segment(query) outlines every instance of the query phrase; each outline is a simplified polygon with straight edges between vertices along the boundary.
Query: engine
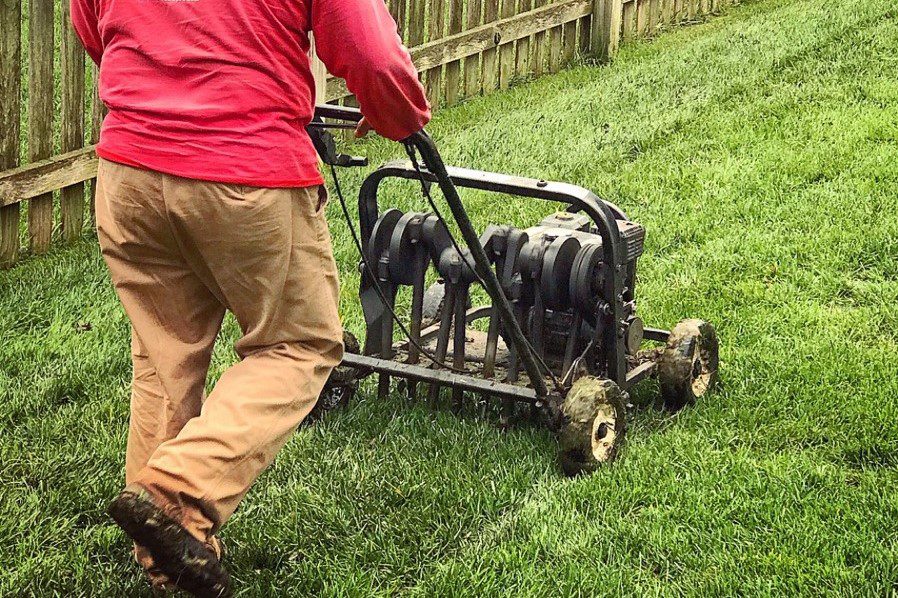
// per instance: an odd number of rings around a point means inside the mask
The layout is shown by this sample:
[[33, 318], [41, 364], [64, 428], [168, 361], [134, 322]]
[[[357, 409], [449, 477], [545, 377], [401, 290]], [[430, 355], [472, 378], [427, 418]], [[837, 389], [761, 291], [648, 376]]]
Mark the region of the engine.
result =
[[[559, 375], [566, 373], [577, 358], [592, 374], [601, 375], [602, 329], [609, 324], [609, 298], [603, 295], [605, 277], [614, 275], [604, 263], [602, 238], [586, 215], [568, 212], [556, 212], [530, 228], [490, 225], [479, 238], [523, 329], [540, 357]], [[430, 323], [445, 330], [436, 335], [435, 348], [438, 357], [446, 356], [450, 325], [469, 324], [480, 317], [489, 317], [489, 332], [477, 350], [472, 348], [477, 333], [469, 332], [467, 353], [484, 351], [482, 358], [467, 354], [458, 363], [473, 360], [506, 367], [511, 380], [517, 379], [517, 365], [513, 350], [496, 346], [496, 337], [506, 337], [495, 307], [470, 308], [470, 287], [478, 282], [468, 249], [455, 246], [444, 223], [431, 213], [404, 213], [390, 209], [379, 218], [367, 245], [367, 262], [379, 287], [374, 289], [373, 281], [363, 282], [362, 301], [369, 330], [366, 352], [381, 354], [392, 351], [392, 323], [388, 321], [400, 286], [413, 286], [411, 333], [415, 335]], [[626, 350], [634, 355], [642, 341], [642, 323], [636, 315], [634, 291], [637, 261], [644, 251], [645, 227], [628, 220], [616, 220], [624, 251], [624, 330]], [[436, 269], [440, 280], [425, 291], [423, 282], [430, 266]], [[446, 337], [441, 347], [439, 336]]]

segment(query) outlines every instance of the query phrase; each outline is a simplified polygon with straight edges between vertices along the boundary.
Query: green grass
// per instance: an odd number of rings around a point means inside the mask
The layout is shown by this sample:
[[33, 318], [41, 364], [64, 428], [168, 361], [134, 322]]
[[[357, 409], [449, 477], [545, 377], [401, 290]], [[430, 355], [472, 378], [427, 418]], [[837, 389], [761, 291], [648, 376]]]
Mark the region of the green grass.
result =
[[[398, 398], [379, 403], [368, 388], [352, 407], [298, 433], [225, 529], [233, 574], [245, 595], [408, 596], [711, 595], [883, 595], [893, 591], [898, 577], [898, 54], [898, 14], [891, 0], [761, 0], [706, 24], [665, 34], [654, 42], [630, 45], [610, 68], [581, 67], [440, 113], [432, 127], [447, 160], [460, 165], [575, 182], [619, 204], [648, 229], [647, 252], [640, 264], [640, 311], [649, 324], [665, 326], [694, 315], [716, 323], [722, 340], [722, 390], [673, 418], [645, 407], [636, 411], [621, 461], [589, 478], [567, 481], [556, 470], [553, 438], [528, 425], [504, 435], [491, 422], [408, 405]], [[0, 595], [147, 595], [121, 535], [104, 514], [104, 505], [122, 485], [129, 372], [127, 323], [113, 294], [93, 239], [0, 273]], [[465, 196], [476, 224], [535, 222], [550, 206], [474, 193]], [[344, 281], [342, 309], [350, 326], [358, 331], [353, 248], [332, 204], [333, 228]], [[214, 358], [213, 380], [233, 361], [234, 324], [229, 322]], [[401, 154], [396, 147], [375, 140], [358, 149], [379, 160]], [[422, 205], [410, 187], [392, 195], [399, 206]], [[361, 174], [347, 174], [343, 185], [355, 189]]]

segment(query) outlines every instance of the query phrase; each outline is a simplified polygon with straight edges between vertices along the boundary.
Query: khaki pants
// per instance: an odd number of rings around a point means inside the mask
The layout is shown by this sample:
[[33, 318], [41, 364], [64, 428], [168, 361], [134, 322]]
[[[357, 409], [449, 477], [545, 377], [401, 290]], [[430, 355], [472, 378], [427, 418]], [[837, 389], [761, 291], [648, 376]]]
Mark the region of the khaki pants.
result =
[[[142, 485], [193, 534], [204, 541], [231, 516], [243, 496], [313, 407], [329, 374], [342, 357], [342, 331], [337, 311], [338, 279], [323, 207], [323, 189], [266, 189], [185, 179], [100, 160], [95, 208], [100, 242], [116, 291], [132, 324], [133, 381], [125, 481]], [[235, 345], [241, 361], [226, 371], [206, 399], [204, 389], [214, 343], [226, 309], [235, 315], [244, 336]]]

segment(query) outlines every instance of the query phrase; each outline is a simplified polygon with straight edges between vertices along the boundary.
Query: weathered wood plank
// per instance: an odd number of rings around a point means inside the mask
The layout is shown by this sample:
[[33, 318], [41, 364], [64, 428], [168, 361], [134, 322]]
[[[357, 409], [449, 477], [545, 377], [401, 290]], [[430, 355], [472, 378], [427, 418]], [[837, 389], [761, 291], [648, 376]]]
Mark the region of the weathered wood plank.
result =
[[[481, 72], [483, 94], [490, 93], [497, 88], [499, 80], [499, 75], [498, 54], [494, 43], [493, 47], [483, 49]], [[489, 26], [499, 20], [498, 11], [498, 0], [486, 0], [484, 7], [484, 12], [483, 21], [485, 26]]]
[[[31, 162], [43, 160], [51, 156], [53, 151], [54, 81], [54, 0], [29, 0], [29, 57], [30, 65], [28, 107], [28, 157]], [[28, 213], [28, 229], [29, 245], [32, 252], [39, 254], [47, 252], [51, 246], [53, 227], [53, 193], [49, 192], [33, 198], [30, 202]]]
[[[466, 57], [496, 47], [496, 34], [501, 41], [516, 40], [563, 25], [565, 23], [579, 19], [590, 13], [592, 0], [565, 0], [560, 2], [535, 9], [527, 13], [480, 26], [475, 29], [452, 35], [446, 38], [411, 49], [411, 56], [419, 70], [426, 70], [442, 64], [450, 64]], [[332, 78], [328, 81], [327, 100], [337, 99], [348, 95], [345, 85], [340, 79]], [[621, 0], [608, 0], [615, 3]]]
[[636, 3], [634, 2], [623, 4], [622, 19], [622, 39], [625, 43], [631, 40], [635, 37], [636, 25]]
[[647, 9], [649, 0], [637, 0], [636, 7], [636, 34], [641, 37], [644, 37], [647, 33], [648, 18], [648, 13]]
[[[515, 74], [516, 58], [516, 45], [513, 40], [503, 39], [506, 43], [501, 44], [498, 49], [499, 61], [499, 88], [504, 90], [508, 88]], [[504, 19], [514, 16], [516, 11], [516, 0], [501, 0], [500, 7], [500, 17]]]
[[[517, 61], [515, 71], [520, 77], [527, 77], [532, 74], [531, 62], [531, 44], [533, 37], [529, 36], [519, 40], [517, 44]], [[533, 0], [519, 0], [518, 12], [522, 14], [533, 10]]]
[[579, 47], [579, 53], [584, 56], [590, 53], [591, 49], [591, 37], [592, 15], [589, 15], [580, 19], [578, 31], [579, 41], [578, 43]]
[[[544, 73], [548, 59], [549, 49], [549, 35], [548, 31], [540, 31], [534, 35], [532, 54], [532, 70], [535, 76], [539, 77]], [[551, 2], [551, 0], [534, 0], [534, 7], [543, 7]]]
[[560, 70], [562, 58], [562, 27], [555, 27], [548, 32], [549, 46], [549, 62], [548, 69], [550, 73], [554, 73]]
[[659, 29], [663, 22], [661, 0], [651, 0], [650, 31], [650, 35], [655, 35], [658, 29]]
[[[442, 39], [445, 34], [446, 28], [446, 5], [445, 0], [431, 0], [430, 5], [430, 28], [427, 41], [433, 41]], [[440, 65], [426, 71], [426, 86], [428, 98], [433, 109], [438, 108], [442, 100], [443, 86], [443, 66]]]
[[19, 202], [59, 189], [80, 183], [96, 176], [98, 162], [95, 153], [95, 146], [86, 147], [22, 166], [0, 172], [0, 208], [15, 205]]
[[[473, 54], [464, 59], [464, 97], [470, 97], [479, 95], [481, 88], [480, 54]], [[475, 29], [482, 24], [482, 0], [467, 0], [465, 27], [466, 30], [470, 30]]]
[[[451, 106], [458, 102], [460, 87], [461, 64], [460, 60], [454, 60], [446, 64], [445, 80], [446, 88], [446, 104]], [[449, 0], [449, 29], [450, 37], [462, 31], [463, 25], [463, 0]]]
[[[0, 3], [0, 82], [0, 170], [12, 168], [17, 165], [19, 157], [21, 95], [21, 46], [20, 42], [21, 6], [19, 0], [5, 0]], [[20, 245], [19, 228], [20, 208], [17, 203], [0, 209], [0, 267], [5, 268], [11, 267], [17, 259]]]
[[562, 41], [562, 62], [566, 65], [571, 63], [575, 57], [577, 52], [577, 21], [572, 21], [567, 23], [563, 26]]
[[660, 20], [663, 25], [668, 25], [672, 22], [673, 8], [673, 0], [662, 0], [661, 9], [661, 13]]
[[406, 20], [407, 14], [406, 10], [407, 4], [407, 0], [391, 0], [391, 12], [397, 24], [397, 32], [404, 41], [407, 35]]
[[425, 16], [426, 0], [409, 0], [409, 18], [408, 29], [405, 40], [407, 47], [416, 46], [422, 44], [425, 40]]
[[[61, 77], [62, 99], [60, 113], [60, 140], [62, 152], [71, 151], [84, 146], [85, 55], [84, 50], [71, 24], [68, 3], [62, 2], [62, 29], [60, 49], [61, 57]], [[66, 242], [80, 238], [84, 224], [84, 183], [78, 183], [60, 190], [60, 208], [63, 237]]]
[[602, 60], [610, 60], [616, 54], [621, 41], [622, 33], [625, 39], [628, 39], [628, 25], [632, 20], [630, 16], [634, 6], [633, 2], [625, 4], [620, 0], [594, 0], [592, 27], [593, 53]]

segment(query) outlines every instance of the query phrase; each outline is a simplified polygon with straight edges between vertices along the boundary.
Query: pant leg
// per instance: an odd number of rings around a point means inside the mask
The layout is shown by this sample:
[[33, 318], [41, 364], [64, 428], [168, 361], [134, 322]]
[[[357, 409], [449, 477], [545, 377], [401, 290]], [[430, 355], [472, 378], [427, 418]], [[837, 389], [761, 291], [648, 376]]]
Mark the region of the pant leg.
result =
[[202, 369], [197, 367], [191, 379], [177, 380], [183, 388], [183, 393], [174, 399], [165, 391], [158, 372], [149, 358], [149, 352], [133, 328], [131, 333], [132, 373], [129, 428], [126, 455], [125, 484], [131, 484], [146, 465], [151, 455], [162, 443], [175, 437], [189, 420], [199, 415], [205, 396], [204, 387], [208, 364]]
[[130, 419], [126, 465], [127, 483], [135, 480], [159, 445], [175, 436], [190, 419], [199, 415], [203, 399], [205, 382], [214, 343], [225, 309], [187, 264], [173, 235], [163, 199], [163, 175], [101, 160], [98, 173], [96, 206], [98, 232], [101, 248], [117, 293], [132, 324], [132, 352], [133, 370]]
[[166, 181], [165, 198], [172, 225], [186, 259], [223, 304], [235, 314], [244, 335], [235, 346], [241, 361], [225, 372], [204, 404], [200, 416], [189, 421], [176, 438], [161, 445], [136, 481], [189, 513], [202, 513], [193, 526], [201, 529], [207, 517], [213, 525], [200, 531], [213, 534], [230, 516], [257, 477], [269, 464], [314, 405], [331, 370], [342, 358], [342, 330], [337, 312], [338, 292], [337, 274], [319, 189], [256, 189], [169, 177]]

